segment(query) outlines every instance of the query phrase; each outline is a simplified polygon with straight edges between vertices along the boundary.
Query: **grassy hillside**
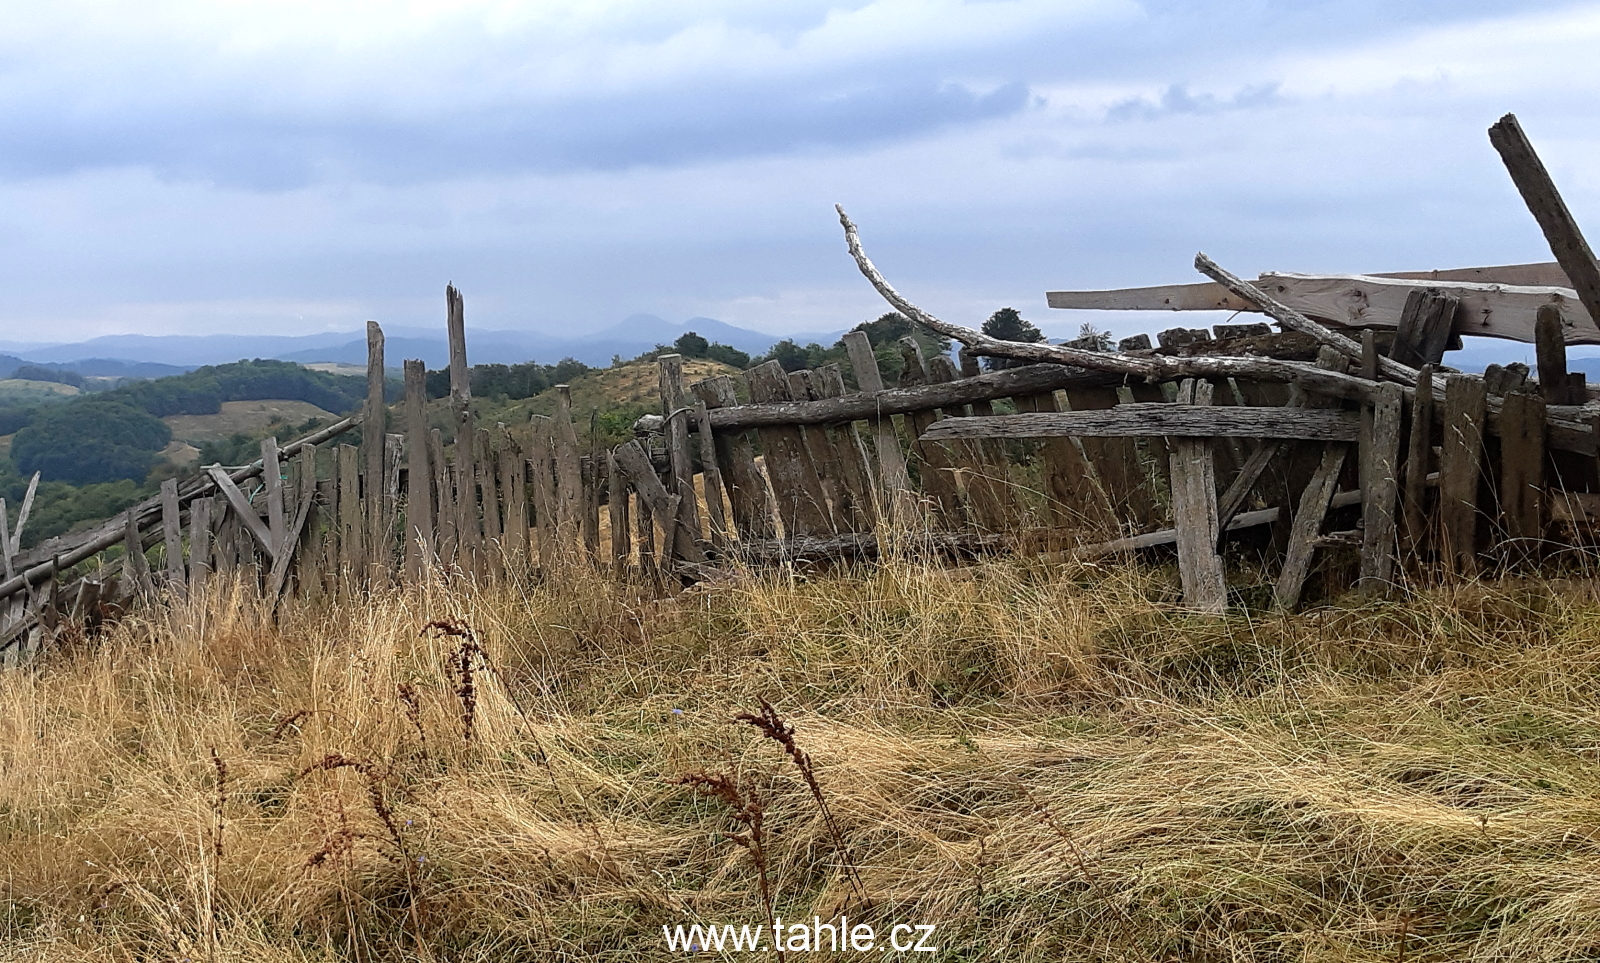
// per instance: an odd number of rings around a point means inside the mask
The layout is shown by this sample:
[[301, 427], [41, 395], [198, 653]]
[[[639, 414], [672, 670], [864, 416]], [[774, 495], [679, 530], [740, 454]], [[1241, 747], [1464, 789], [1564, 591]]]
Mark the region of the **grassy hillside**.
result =
[[81, 394], [80, 389], [72, 385], [53, 382], [14, 379], [0, 379], [0, 405], [12, 406], [33, 405], [64, 401]]
[[[131, 618], [100, 643], [77, 643], [35, 672], [0, 672], [0, 957], [35, 960], [664, 959], [662, 925], [766, 920], [755, 826], [773, 908], [788, 922], [847, 913], [854, 925], [935, 924], [930, 960], [1127, 961], [1593, 960], [1600, 951], [1600, 716], [1595, 709], [1600, 608], [1592, 583], [1512, 583], [1424, 593], [1408, 601], [1211, 621], [1172, 612], [1170, 573], [997, 561], [947, 571], [902, 562], [858, 574], [742, 576], [658, 602], [588, 577], [474, 593], [433, 588], [356, 605], [293, 605], [276, 626], [254, 602], [225, 595]], [[825, 812], [784, 748], [735, 715], [756, 711], [760, 697], [773, 702], [811, 762]], [[474, 641], [432, 627], [433, 620], [473, 629]]]
[[304, 401], [280, 400], [224, 401], [218, 413], [206, 415], [171, 415], [162, 419], [172, 430], [174, 439], [198, 446], [206, 442], [224, 441], [237, 434], [244, 434], [256, 439], [263, 438], [280, 426], [299, 425], [315, 418], [329, 424], [341, 417]]

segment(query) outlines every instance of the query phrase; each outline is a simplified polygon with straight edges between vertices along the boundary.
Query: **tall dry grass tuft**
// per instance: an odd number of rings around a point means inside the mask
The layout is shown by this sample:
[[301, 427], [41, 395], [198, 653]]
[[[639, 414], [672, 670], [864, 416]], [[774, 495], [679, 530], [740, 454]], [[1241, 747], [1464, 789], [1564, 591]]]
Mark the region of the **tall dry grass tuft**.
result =
[[[683, 775], [672, 781], [678, 785], [686, 786], [718, 799], [726, 805], [734, 819], [746, 827], [745, 832], [723, 833], [724, 837], [748, 851], [757, 873], [760, 898], [765, 917], [764, 922], [774, 933], [778, 932], [777, 920], [763, 830], [765, 811], [761, 798], [754, 790], [741, 791], [733, 777], [725, 773], [714, 773], [701, 771]], [[780, 945], [775, 952], [780, 961], [786, 957]]]
[[[848, 904], [853, 922], [935, 922], [943, 957], [1021, 960], [1583, 960], [1600, 953], [1600, 713], [1600, 596], [1592, 582], [1516, 581], [1420, 592], [1403, 602], [1342, 601], [1311, 612], [1199, 619], [1166, 609], [1171, 573], [1004, 558], [943, 569], [898, 556], [873, 569], [757, 574], [661, 599], [574, 571], [555, 581], [478, 589], [428, 585], [364, 599], [289, 603], [278, 614], [234, 584], [143, 610], [24, 671], [0, 672], [0, 960], [119, 960], [636, 959], [662, 953], [661, 924], [828, 918]], [[729, 815], [671, 783], [682, 772], [725, 774], [746, 801], [760, 799], [765, 881], [724, 837]], [[470, 722], [463, 696], [462, 637], [424, 626], [445, 620], [472, 631]], [[845, 845], [868, 909], [839, 868]], [[744, 711], [762, 738], [728, 720]]]

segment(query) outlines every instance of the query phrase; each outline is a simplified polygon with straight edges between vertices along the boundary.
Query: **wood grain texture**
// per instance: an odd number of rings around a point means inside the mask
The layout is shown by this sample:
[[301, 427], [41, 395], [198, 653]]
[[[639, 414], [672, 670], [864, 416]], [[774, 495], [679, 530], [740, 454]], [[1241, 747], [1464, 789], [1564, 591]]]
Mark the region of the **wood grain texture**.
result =
[[405, 571], [412, 580], [420, 579], [426, 568], [434, 564], [436, 554], [433, 522], [434, 506], [426, 415], [425, 364], [420, 360], [405, 360], [404, 365], [405, 412], [406, 419], [407, 477], [405, 548]]
[[1357, 588], [1372, 594], [1386, 593], [1393, 587], [1396, 544], [1403, 395], [1399, 385], [1383, 384], [1371, 409], [1370, 426], [1365, 427], [1361, 440], [1363, 451], [1361, 459], [1366, 474], [1361, 489], [1364, 494], [1362, 548]]
[[[689, 413], [684, 406], [690, 397], [684, 382], [681, 355], [667, 354], [658, 358], [659, 392], [666, 421], [664, 426], [671, 474], [671, 491], [680, 497], [679, 510], [681, 514], [679, 532], [697, 540], [701, 537], [701, 525], [694, 479], [693, 456], [689, 440]], [[673, 549], [682, 558], [682, 546]]]
[[[1571, 281], [1588, 318], [1600, 319], [1600, 270], [1590, 246], [1514, 114], [1508, 113], [1489, 129], [1490, 142], [1500, 154], [1509, 174], [1541, 229], [1557, 262]], [[1589, 321], [1587, 328], [1593, 328], [1595, 322]]]
[[[829, 410], [830, 416], [819, 418], [818, 423], [869, 420], [873, 426], [873, 441], [877, 462], [877, 477], [892, 505], [900, 493], [910, 491], [909, 470], [891, 419], [893, 414], [939, 405], [917, 403], [897, 410], [884, 390], [884, 385], [870, 341], [865, 332], [852, 331], [842, 338], [858, 386], [863, 394], [836, 401], [819, 402], [808, 413]], [[921, 397], [935, 397], [940, 393], [937, 385], [913, 389]], [[833, 411], [839, 412], [837, 417], [831, 416]]]
[[365, 572], [364, 529], [361, 505], [360, 452], [355, 446], [342, 445], [337, 448], [339, 545], [342, 580], [348, 589], [350, 579], [357, 578]]
[[182, 529], [177, 480], [170, 478], [163, 481], [160, 488], [165, 559], [168, 583], [176, 589], [181, 589], [187, 581], [183, 553]]
[[1551, 305], [1540, 307], [1537, 315], [1535, 343], [1538, 380], [1546, 405], [1570, 405], [1568, 388], [1569, 384], [1565, 342], [1562, 331], [1562, 318], [1558, 307]]
[[1439, 487], [1441, 551], [1448, 573], [1466, 579], [1475, 576], [1478, 570], [1477, 556], [1478, 502], [1487, 396], [1486, 385], [1479, 379], [1463, 375], [1450, 375], [1445, 378], [1445, 402], [1443, 407]]
[[451, 394], [450, 399], [454, 431], [452, 476], [455, 482], [453, 497], [455, 540], [454, 561], [458, 569], [470, 574], [479, 574], [481, 561], [481, 529], [476, 489], [473, 480], [476, 476], [471, 440], [475, 434], [471, 387], [464, 330], [464, 296], [452, 285], [447, 285], [446, 294]]
[[1325, 445], [1318, 467], [1301, 496], [1292, 525], [1283, 567], [1274, 589], [1274, 600], [1280, 607], [1291, 609], [1298, 605], [1306, 580], [1310, 574], [1318, 536], [1335, 492], [1336, 485], [1347, 455], [1348, 445], [1339, 443]]
[[736, 427], [716, 428], [715, 414], [716, 410], [738, 404], [733, 380], [726, 375], [699, 381], [690, 387], [693, 395], [707, 407], [717, 459], [728, 495], [735, 528], [741, 538], [767, 539], [775, 536], [775, 515], [767, 500], [767, 485], [755, 461], [755, 451], [746, 430]]
[[629, 511], [630, 494], [625, 481], [616, 467], [614, 455], [608, 450], [605, 454], [606, 466], [607, 498], [613, 575], [620, 579], [627, 575], [631, 562], [632, 550]]
[[[657, 476], [648, 456], [637, 441], [631, 441], [615, 449], [614, 456], [618, 471], [639, 496], [642, 503], [649, 505], [650, 515], [661, 522], [664, 533], [681, 524], [681, 516], [676, 512], [675, 495], [670, 495]], [[674, 536], [675, 541], [684, 551], [684, 560], [693, 563], [701, 563], [706, 559], [694, 539]]]
[[[841, 470], [844, 503], [837, 513], [850, 531], [871, 531], [876, 527], [879, 507], [867, 445], [859, 425], [853, 421], [824, 429], [831, 437], [835, 455]], [[814, 370], [811, 385], [813, 400], [825, 400], [844, 397], [846, 389], [841, 368], [837, 363], [824, 365]]]
[[1408, 553], [1418, 555], [1427, 543], [1429, 530], [1428, 491], [1426, 481], [1432, 470], [1435, 402], [1433, 389], [1434, 369], [1430, 363], [1420, 369], [1417, 389], [1411, 398], [1410, 425], [1404, 469], [1404, 529]]
[[[829, 534], [831, 529], [824, 492], [812, 466], [800, 430], [794, 426], [771, 426], [758, 429], [768, 476], [778, 503], [778, 511], [787, 536]], [[775, 360], [755, 367], [746, 372], [753, 403], [792, 401], [787, 375]]]
[[732, 531], [729, 525], [724, 499], [724, 488], [707, 407], [703, 401], [695, 401], [694, 414], [710, 532], [712, 544], [720, 548], [729, 542]]
[[1545, 534], [1544, 496], [1546, 451], [1544, 445], [1546, 406], [1543, 397], [1522, 391], [1506, 395], [1500, 418], [1501, 489], [1500, 497], [1506, 535], [1511, 540], [1510, 549], [1513, 560], [1528, 561], [1538, 557], [1538, 546]]
[[[1226, 587], [1223, 563], [1217, 549], [1220, 534], [1217, 512], [1216, 489], [1211, 440], [1206, 438], [1178, 437], [1172, 439], [1171, 457], [1172, 498], [1179, 566], [1185, 606], [1207, 613], [1220, 614], [1226, 611]], [[1188, 380], [1179, 387], [1178, 401], [1187, 407], [1208, 408], [1213, 388], [1209, 382]]]
[[270, 531], [255, 509], [237, 486], [219, 466], [213, 466], [207, 470], [216, 482], [219, 489], [225, 496], [236, 517], [242, 522], [248, 532], [272, 558], [276, 556], [278, 550]]
[[213, 500], [209, 498], [200, 498], [190, 503], [190, 528], [189, 581], [191, 593], [198, 592], [203, 586], [214, 565], [212, 555]]
[[1131, 403], [1108, 409], [994, 416], [987, 418], [949, 418], [932, 425], [924, 435], [930, 438], [1025, 438], [1071, 436], [1103, 437], [1178, 436], [1355, 441], [1359, 435], [1361, 417], [1353, 412], [1313, 409], [1222, 407], [1169, 404]]
[[[385, 403], [385, 339], [379, 323], [370, 319], [366, 323], [367, 357], [367, 394], [363, 412], [363, 424], [361, 448], [366, 488], [363, 498], [365, 511], [365, 543], [370, 547], [368, 562], [377, 568], [377, 574], [386, 574], [389, 557], [385, 527], [384, 480], [384, 448], [387, 429], [387, 407]], [[280, 510], [279, 524], [273, 532], [281, 534], [283, 521]]]

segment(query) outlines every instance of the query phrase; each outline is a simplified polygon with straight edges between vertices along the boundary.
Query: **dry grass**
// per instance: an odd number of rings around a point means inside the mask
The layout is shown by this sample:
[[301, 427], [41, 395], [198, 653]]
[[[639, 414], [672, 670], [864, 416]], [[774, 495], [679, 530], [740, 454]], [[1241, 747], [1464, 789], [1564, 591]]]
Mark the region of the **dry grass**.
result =
[[[0, 958], [21, 960], [633, 959], [663, 956], [662, 923], [762, 920], [761, 882], [731, 806], [682, 783], [686, 774], [724, 774], [762, 813], [762, 851], [777, 915], [939, 923], [937, 959], [1092, 960], [1589, 960], [1600, 954], [1599, 604], [1585, 585], [1504, 584], [1300, 615], [1197, 620], [1158, 607], [1168, 585], [1161, 574], [998, 561], [951, 571], [904, 563], [829, 577], [749, 577], [657, 602], [601, 581], [388, 595], [362, 605], [292, 605], [277, 626], [256, 601], [227, 593], [130, 618], [97, 644], [0, 677]], [[767, 698], [805, 756], [827, 816], [787, 744], [735, 719]]]

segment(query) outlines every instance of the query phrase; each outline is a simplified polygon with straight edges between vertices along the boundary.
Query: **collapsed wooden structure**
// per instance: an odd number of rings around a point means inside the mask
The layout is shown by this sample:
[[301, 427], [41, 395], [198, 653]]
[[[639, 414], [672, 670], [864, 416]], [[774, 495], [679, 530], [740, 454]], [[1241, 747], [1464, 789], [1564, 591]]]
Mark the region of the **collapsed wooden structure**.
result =
[[[1241, 533], [1255, 533], [1249, 551], [1271, 574], [1277, 604], [1297, 605], [1320, 558], [1333, 581], [1383, 593], [1411, 577], [1467, 578], [1600, 540], [1600, 407], [1581, 375], [1567, 375], [1565, 345], [1600, 342], [1600, 267], [1512, 116], [1490, 132], [1558, 258], [1554, 264], [1334, 279], [1270, 275], [1246, 283], [1199, 255], [1208, 284], [1114, 292], [1054, 292], [1052, 306], [1255, 310], [1280, 324], [1228, 324], [1125, 339], [1114, 352], [1091, 343], [1033, 344], [999, 341], [931, 316], [895, 292], [864, 254], [854, 225], [840, 212], [851, 254], [869, 281], [905, 317], [963, 344], [958, 363], [903, 338], [900, 382], [887, 387], [866, 334], [845, 336], [849, 365], [786, 372], [775, 362], [686, 385], [680, 357], [660, 358], [661, 430], [610, 449], [599, 443], [594, 420], [580, 427], [564, 387], [554, 416], [491, 429], [474, 423], [460, 292], [446, 290], [451, 355], [450, 436], [427, 425], [422, 362], [406, 361], [403, 410], [386, 408], [382, 329], [369, 321], [369, 398], [362, 413], [284, 447], [267, 438], [258, 462], [231, 470], [216, 466], [89, 532], [50, 540], [24, 553], [0, 532], [0, 659], [14, 663], [61, 634], [82, 631], [154, 591], [203, 592], [209, 572], [232, 572], [270, 597], [356, 592], [421, 578], [524, 579], [573, 569], [673, 586], [725, 567], [914, 550], [973, 552], [1035, 546], [1089, 557], [1175, 545], [1185, 605], [1217, 613], [1229, 605], [1223, 545]], [[1466, 375], [1441, 365], [1452, 337], [1486, 333], [1537, 344], [1539, 378], [1515, 364]], [[360, 446], [329, 444], [360, 425]], [[1013, 365], [981, 372], [984, 355]]]

